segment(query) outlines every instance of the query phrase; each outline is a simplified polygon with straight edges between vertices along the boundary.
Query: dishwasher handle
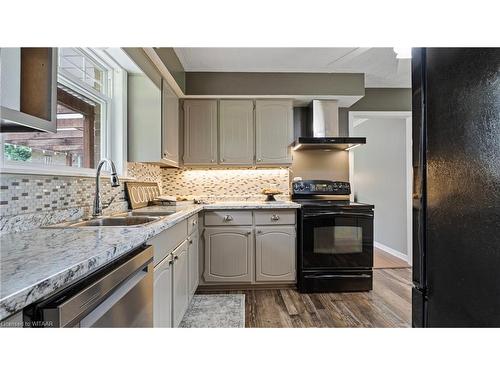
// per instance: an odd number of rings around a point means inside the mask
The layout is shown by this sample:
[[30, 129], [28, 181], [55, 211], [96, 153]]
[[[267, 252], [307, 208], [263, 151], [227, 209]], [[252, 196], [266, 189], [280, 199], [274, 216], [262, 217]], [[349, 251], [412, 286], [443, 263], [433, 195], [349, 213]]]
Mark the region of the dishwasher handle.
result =
[[[68, 326], [73, 324], [87, 315], [111, 293], [116, 292], [116, 296], [134, 287], [147, 273], [148, 265], [152, 263], [153, 259], [153, 247], [149, 246], [144, 249], [109, 271], [100, 278], [82, 290], [71, 296], [52, 308], [44, 308], [44, 316], [54, 318], [51, 320], [57, 320], [57, 326], [63, 327]], [[125, 289], [120, 287], [121, 283]]]

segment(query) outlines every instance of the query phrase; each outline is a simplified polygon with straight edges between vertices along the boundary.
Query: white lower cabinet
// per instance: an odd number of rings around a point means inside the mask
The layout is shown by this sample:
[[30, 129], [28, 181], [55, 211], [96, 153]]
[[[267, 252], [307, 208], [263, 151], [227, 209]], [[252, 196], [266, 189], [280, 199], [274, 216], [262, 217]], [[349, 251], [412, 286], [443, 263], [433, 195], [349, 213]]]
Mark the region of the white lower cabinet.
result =
[[169, 255], [154, 268], [154, 282], [153, 286], [154, 290], [153, 299], [154, 313], [154, 327], [158, 327], [167, 328], [172, 327], [172, 280], [173, 260], [173, 256]]
[[199, 238], [198, 229], [196, 226], [196, 230], [188, 237], [188, 245], [189, 277], [189, 300], [191, 300], [195, 293], [199, 283]]
[[256, 282], [296, 281], [296, 235], [295, 226], [270, 226], [266, 227], [256, 227]]
[[204, 233], [205, 245], [205, 265], [204, 280], [207, 282], [228, 283], [249, 283], [253, 281], [253, 257], [254, 249], [253, 232], [252, 227], [244, 227], [237, 226], [233, 227], [216, 227], [206, 228]]
[[172, 291], [173, 301], [172, 315], [173, 323], [173, 327], [178, 327], [188, 307], [189, 301], [188, 261], [187, 241], [184, 241], [181, 245], [172, 252], [173, 258], [173, 272], [172, 281], [173, 287]]

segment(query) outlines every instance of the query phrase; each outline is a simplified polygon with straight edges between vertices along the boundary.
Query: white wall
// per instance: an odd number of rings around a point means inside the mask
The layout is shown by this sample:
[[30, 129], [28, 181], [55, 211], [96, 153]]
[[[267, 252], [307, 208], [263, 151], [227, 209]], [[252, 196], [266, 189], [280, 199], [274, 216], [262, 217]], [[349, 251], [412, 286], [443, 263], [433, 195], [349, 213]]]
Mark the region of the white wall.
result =
[[367, 138], [366, 144], [351, 151], [353, 155], [353, 175], [352, 186], [355, 199], [361, 202], [375, 204], [374, 238], [376, 242], [400, 253], [402, 258], [406, 258], [409, 253], [407, 205], [408, 200], [407, 155], [407, 146], [406, 120], [402, 118], [370, 118], [353, 127], [349, 136], [362, 136]]

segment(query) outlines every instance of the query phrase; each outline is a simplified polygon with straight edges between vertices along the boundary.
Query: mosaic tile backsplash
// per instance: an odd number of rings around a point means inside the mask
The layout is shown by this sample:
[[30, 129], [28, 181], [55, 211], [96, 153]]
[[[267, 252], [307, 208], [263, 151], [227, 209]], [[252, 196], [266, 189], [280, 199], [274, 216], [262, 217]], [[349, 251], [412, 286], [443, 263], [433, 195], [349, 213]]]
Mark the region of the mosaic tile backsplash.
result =
[[163, 172], [161, 166], [151, 164], [132, 162], [127, 162], [127, 176], [134, 178], [139, 181], [144, 182], [158, 182], [158, 184], [161, 184], [162, 174]]
[[[30, 229], [42, 225], [54, 224], [61, 221], [78, 219], [83, 216], [88, 216], [93, 202], [95, 187], [95, 179], [90, 177], [52, 176], [8, 174], [2, 174], [0, 182], [0, 232], [6, 232]], [[103, 203], [113, 202], [105, 213], [127, 210], [123, 182], [118, 188], [112, 188], [108, 178], [103, 178], [101, 185], [101, 195]]]
[[161, 181], [162, 193], [168, 195], [189, 195], [204, 198], [216, 198], [220, 200], [255, 199], [265, 199], [261, 193], [262, 189], [269, 187], [272, 184], [286, 196], [290, 195], [289, 169], [280, 169], [192, 169], [180, 168], [182, 169], [163, 169]]

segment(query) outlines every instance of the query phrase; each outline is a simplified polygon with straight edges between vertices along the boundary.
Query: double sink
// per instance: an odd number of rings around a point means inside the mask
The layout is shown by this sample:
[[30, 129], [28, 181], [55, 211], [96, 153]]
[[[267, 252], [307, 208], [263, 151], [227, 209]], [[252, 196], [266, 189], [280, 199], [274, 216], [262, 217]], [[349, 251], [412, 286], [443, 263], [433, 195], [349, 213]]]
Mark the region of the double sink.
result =
[[58, 228], [70, 228], [93, 227], [130, 227], [153, 223], [167, 216], [174, 214], [176, 212], [174, 211], [140, 212], [132, 212], [134, 211], [121, 214], [118, 214], [110, 216], [105, 216], [86, 220], [82, 220], [75, 222], [67, 222], [44, 227], [49, 229]]

